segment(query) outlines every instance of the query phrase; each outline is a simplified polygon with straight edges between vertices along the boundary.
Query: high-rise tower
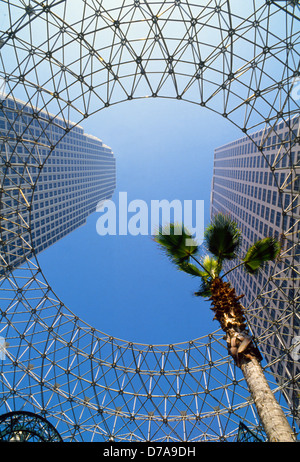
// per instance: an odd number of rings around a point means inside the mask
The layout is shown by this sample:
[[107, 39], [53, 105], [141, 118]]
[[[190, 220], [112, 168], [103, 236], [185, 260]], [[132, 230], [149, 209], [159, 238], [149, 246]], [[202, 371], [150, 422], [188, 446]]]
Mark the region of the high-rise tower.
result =
[[[253, 334], [260, 338], [260, 348], [279, 384], [290, 383], [290, 390], [285, 394], [291, 408], [296, 409], [295, 413], [299, 411], [299, 386], [295, 382], [295, 377], [300, 371], [300, 360], [291, 349], [292, 345], [300, 335], [299, 288], [299, 277], [296, 268], [300, 261], [299, 248], [299, 218], [296, 213], [299, 202], [299, 167], [300, 155], [299, 134], [299, 116], [280, 123], [273, 127], [272, 134], [261, 130], [215, 149], [211, 201], [211, 218], [218, 212], [230, 215], [242, 232], [244, 250], [257, 240], [271, 235], [279, 240], [282, 246], [281, 257], [276, 263], [267, 265], [264, 271], [254, 277], [246, 273], [242, 266], [228, 274], [228, 279], [236, 289], [238, 295], [245, 294], [242, 303], [247, 309], [248, 316]], [[277, 360], [282, 356], [282, 361]]]
[[[0, 272], [14, 268], [34, 253], [36, 254], [48, 247], [64, 236], [85, 223], [88, 215], [95, 211], [98, 202], [111, 198], [116, 184], [116, 174], [115, 159], [111, 149], [94, 136], [86, 134], [81, 126], [73, 124], [15, 99], [8, 98], [1, 101], [0, 114], [0, 126], [1, 136], [4, 140], [0, 154], [5, 161], [5, 168], [9, 170], [9, 182], [2, 187], [1, 216], [1, 243], [4, 248], [0, 262]], [[18, 202], [28, 210], [26, 221], [17, 214], [12, 216], [12, 206]]]

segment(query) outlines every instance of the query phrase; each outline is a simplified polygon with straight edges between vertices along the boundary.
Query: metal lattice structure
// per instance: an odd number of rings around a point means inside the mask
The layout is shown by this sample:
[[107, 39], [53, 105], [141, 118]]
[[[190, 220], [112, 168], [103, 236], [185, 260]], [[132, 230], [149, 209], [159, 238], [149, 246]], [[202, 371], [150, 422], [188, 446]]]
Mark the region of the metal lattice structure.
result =
[[262, 442], [263, 440], [259, 438], [245, 425], [241, 422], [239, 428], [238, 436], [237, 441], [240, 442]]
[[13, 442], [11, 441], [20, 442], [62, 442], [62, 439], [54, 427], [45, 419], [38, 415], [29, 412], [19, 411], [15, 412], [11, 412], [0, 416], [0, 441]]
[[[10, 129], [1, 133], [1, 231], [1, 335], [5, 340], [5, 358], [1, 367], [1, 413], [24, 410], [43, 416], [53, 424], [64, 441], [236, 441], [240, 420], [261, 436], [260, 424], [244, 380], [228, 355], [220, 330], [203, 337], [175, 345], [150, 345], [136, 344], [102, 333], [82, 321], [57, 296], [46, 280], [32, 246], [30, 220], [40, 172], [63, 137], [48, 136], [47, 143], [42, 134], [56, 116], [65, 122], [64, 134], [90, 116], [114, 104], [144, 97], [174, 98], [199, 105], [199, 110], [210, 110], [228, 119], [246, 135], [259, 128], [266, 130], [257, 147], [264, 156], [271, 138], [272, 127], [299, 114], [299, 29], [300, 9], [297, 1], [254, 1], [242, 2], [219, 0], [203, 2], [192, 0], [124, 0], [116, 2], [109, 0], [1, 0], [0, 67], [2, 98], [19, 99], [27, 103], [28, 112], [21, 111], [8, 120]], [[283, 198], [283, 215], [289, 218], [288, 227], [283, 223], [282, 233], [286, 240], [284, 267], [276, 279], [276, 267], [269, 278], [273, 289], [263, 296], [265, 302], [279, 290], [286, 295], [286, 304], [280, 319], [290, 327], [299, 326], [296, 309], [299, 298], [299, 252], [298, 248], [299, 194], [297, 179], [299, 160], [294, 154], [300, 139], [290, 126], [285, 141], [278, 150], [278, 159], [285, 155], [290, 159], [286, 168], [279, 170], [276, 158], [270, 166]], [[297, 374], [279, 384], [271, 377], [272, 387], [296, 430], [297, 407], [281, 398], [286, 391], [293, 390], [298, 378]], [[284, 347], [284, 355], [289, 355], [299, 347], [292, 341], [292, 329]], [[10, 255], [23, 255], [23, 265], [14, 269], [8, 263]], [[258, 298], [249, 311], [249, 318], [259, 316], [263, 306]], [[293, 289], [293, 298], [281, 280], [288, 280]], [[41, 130], [31, 130], [32, 119], [39, 122]], [[18, 155], [18, 146], [26, 147], [27, 156]], [[26, 131], [20, 131], [19, 117], [27, 124]], [[45, 111], [50, 117], [40, 120], [38, 111]], [[277, 334], [268, 330], [263, 340]], [[282, 361], [281, 354], [273, 361]], [[6, 240], [9, 232], [9, 249]]]

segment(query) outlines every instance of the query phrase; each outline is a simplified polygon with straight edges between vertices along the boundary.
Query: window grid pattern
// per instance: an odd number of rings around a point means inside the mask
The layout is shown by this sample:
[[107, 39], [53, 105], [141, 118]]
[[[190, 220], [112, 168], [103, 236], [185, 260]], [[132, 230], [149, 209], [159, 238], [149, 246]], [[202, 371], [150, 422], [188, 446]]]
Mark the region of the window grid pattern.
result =
[[[141, 98], [171, 98], [197, 104], [200, 110], [210, 110], [242, 129], [243, 136], [262, 130], [264, 134], [257, 145], [262, 158], [266, 157], [269, 143], [273, 143], [273, 128], [299, 114], [298, 84], [299, 78], [299, 3], [255, 0], [240, 7], [240, 2], [218, 0], [202, 3], [185, 0], [165, 0], [157, 1], [127, 0], [120, 2], [85, 0], [71, 0], [57, 1], [53, 0], [25, 2], [21, 0], [2, 0], [3, 20], [0, 32], [0, 90], [4, 100], [24, 101], [43, 130], [44, 136], [32, 123], [30, 142], [26, 140], [22, 125], [11, 111], [7, 120], [14, 143], [13, 153], [9, 148], [9, 139], [1, 132], [1, 203], [7, 203], [8, 213], [2, 219], [4, 229], [13, 229], [25, 253], [33, 246], [28, 236], [30, 217], [34, 211], [34, 198], [43, 169], [58, 167], [52, 160], [67, 134], [73, 131], [89, 117], [115, 104]], [[25, 257], [23, 265], [11, 271], [10, 267], [1, 278], [2, 316], [1, 333], [6, 360], [1, 363], [0, 395], [3, 413], [24, 410], [43, 416], [54, 426], [65, 441], [236, 441], [240, 420], [260, 437], [261, 427], [244, 381], [228, 356], [221, 332], [215, 331], [201, 338], [174, 345], [141, 345], [118, 339], [88, 326], [58, 299], [45, 279], [35, 257]], [[293, 184], [293, 193], [290, 197], [277, 187], [281, 203], [287, 213], [281, 215], [281, 233], [286, 239], [286, 252], [296, 256], [298, 208], [294, 160], [292, 154], [300, 136], [288, 130], [286, 166], [269, 165], [272, 176], [286, 188]], [[270, 383], [297, 433], [296, 416], [282, 397], [293, 381], [284, 379], [281, 385], [270, 375]], [[284, 259], [281, 276], [293, 279], [293, 290], [298, 291], [298, 273]], [[63, 134], [56, 132], [55, 124], [43, 119], [43, 113], [64, 120]], [[274, 331], [264, 332], [258, 340], [272, 342]], [[20, 161], [14, 156], [26, 148], [29, 157]], [[290, 292], [282, 285], [280, 290], [286, 303]], [[253, 316], [260, 316], [260, 305], [253, 310]], [[5, 244], [1, 241], [3, 258], [7, 258]], [[45, 175], [59, 175], [58, 171], [45, 171]], [[266, 374], [270, 373], [270, 364], [265, 364]], [[263, 275], [271, 282], [272, 273]], [[281, 356], [274, 359], [274, 363], [283, 361]], [[22, 109], [19, 116], [28, 117]]]

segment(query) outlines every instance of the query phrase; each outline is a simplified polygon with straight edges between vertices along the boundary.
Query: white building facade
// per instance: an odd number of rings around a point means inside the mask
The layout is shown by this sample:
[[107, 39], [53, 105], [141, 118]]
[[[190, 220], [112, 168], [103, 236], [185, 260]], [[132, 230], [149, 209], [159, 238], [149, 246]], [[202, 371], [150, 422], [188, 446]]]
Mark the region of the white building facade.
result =
[[246, 273], [242, 266], [228, 274], [228, 279], [236, 289], [238, 295], [245, 294], [241, 301], [247, 309], [248, 318], [254, 336], [259, 337], [260, 349], [278, 383], [288, 382], [289, 386], [286, 398], [295, 416], [299, 420], [299, 382], [300, 360], [292, 348], [300, 334], [299, 289], [299, 264], [300, 260], [299, 241], [299, 171], [300, 167], [299, 116], [280, 123], [267, 133], [263, 129], [214, 150], [214, 167], [211, 197], [211, 219], [218, 212], [229, 214], [238, 225], [242, 233], [244, 250], [256, 241], [268, 236], [275, 236], [282, 244], [281, 257], [278, 262], [266, 266], [265, 271], [254, 277]]
[[[1, 272], [15, 268], [27, 258], [42, 251], [78, 227], [85, 224], [87, 217], [94, 212], [99, 201], [104, 201], [112, 197], [116, 184], [116, 163], [112, 150], [99, 139], [94, 136], [86, 134], [81, 126], [73, 124], [24, 104], [20, 101], [8, 98], [0, 102], [0, 132], [2, 140], [2, 148], [0, 153], [4, 162], [3, 181], [1, 191], [1, 240], [2, 248], [0, 266]], [[21, 214], [11, 212], [18, 202]], [[24, 221], [24, 208], [27, 212]]]

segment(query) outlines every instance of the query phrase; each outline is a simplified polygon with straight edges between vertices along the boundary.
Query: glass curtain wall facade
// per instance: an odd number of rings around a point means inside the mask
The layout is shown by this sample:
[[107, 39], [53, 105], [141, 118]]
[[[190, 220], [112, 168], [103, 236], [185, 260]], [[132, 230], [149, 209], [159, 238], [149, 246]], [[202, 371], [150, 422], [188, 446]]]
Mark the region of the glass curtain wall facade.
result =
[[[111, 198], [116, 186], [116, 171], [115, 158], [111, 149], [95, 136], [85, 134], [82, 127], [65, 121], [58, 117], [51, 116], [48, 112], [40, 111], [15, 99], [7, 98], [1, 102], [0, 115], [0, 130], [6, 141], [2, 148], [1, 156], [6, 160], [5, 169], [10, 171], [10, 184], [5, 185], [1, 209], [1, 239], [7, 255], [1, 257], [0, 269], [2, 273], [18, 266], [33, 253], [37, 254], [80, 226], [85, 224], [87, 217], [95, 211], [98, 203]], [[18, 201], [28, 207], [27, 221], [15, 215], [14, 220], [8, 220], [13, 206]], [[36, 181], [32, 203], [27, 201], [24, 191], [33, 187]], [[24, 184], [26, 180], [19, 180], [25, 167], [29, 176], [28, 185]], [[27, 233], [23, 233], [25, 227]]]
[[[244, 250], [256, 241], [268, 236], [274, 236], [281, 242], [282, 248], [281, 257], [278, 262], [266, 266], [264, 271], [254, 277], [246, 273], [242, 266], [228, 274], [228, 279], [236, 289], [238, 295], [245, 294], [241, 301], [248, 310], [251, 328], [254, 336], [260, 337], [260, 349], [278, 383], [289, 382], [290, 388], [285, 397], [297, 415], [299, 411], [299, 385], [295, 379], [300, 370], [300, 361], [287, 354], [296, 336], [300, 336], [299, 307], [299, 279], [293, 269], [300, 261], [299, 248], [295, 247], [292, 254], [284, 250], [289, 249], [289, 230], [296, 225], [299, 234], [299, 225], [297, 216], [290, 212], [292, 205], [297, 209], [299, 198], [299, 177], [300, 147], [299, 143], [294, 143], [290, 151], [291, 142], [299, 135], [299, 116], [294, 118], [280, 123], [273, 128], [272, 135], [267, 137], [267, 144], [262, 151], [258, 149], [266, 135], [265, 131], [261, 130], [215, 149], [210, 212], [212, 218], [218, 212], [229, 214], [237, 223], [242, 232]], [[286, 277], [283, 269], [287, 264], [291, 266], [290, 277]], [[276, 281], [277, 289], [272, 283], [272, 278]], [[278, 362], [278, 354], [284, 358]], [[285, 294], [288, 290], [288, 302]], [[287, 175], [288, 168], [292, 174]]]

